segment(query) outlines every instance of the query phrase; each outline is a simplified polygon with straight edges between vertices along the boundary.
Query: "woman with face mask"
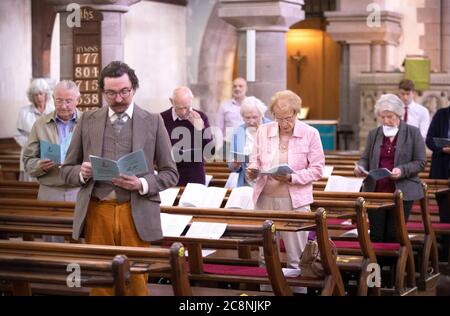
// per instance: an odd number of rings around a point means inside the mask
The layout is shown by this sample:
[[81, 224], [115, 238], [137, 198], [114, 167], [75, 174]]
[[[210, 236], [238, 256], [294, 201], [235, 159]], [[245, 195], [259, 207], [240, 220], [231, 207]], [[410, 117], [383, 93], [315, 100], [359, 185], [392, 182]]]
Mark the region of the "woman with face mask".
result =
[[[393, 174], [389, 177], [374, 181], [369, 177], [365, 180], [363, 190], [367, 192], [393, 192], [398, 189], [402, 191], [405, 217], [405, 221], [407, 221], [414, 201], [422, 198], [423, 194], [418, 173], [424, 169], [426, 164], [426, 157], [425, 144], [419, 129], [406, 123], [400, 119], [404, 116], [404, 109], [402, 101], [395, 94], [385, 94], [375, 103], [375, 113], [383, 125], [370, 131], [368, 137], [365, 149], [359, 161], [358, 165], [369, 171], [378, 168], [388, 168]], [[373, 242], [393, 242], [397, 241], [394, 220], [394, 213], [388, 209], [383, 211], [369, 212], [370, 228], [370, 237]], [[354, 170], [356, 177], [365, 175], [357, 166]]]
[[257, 129], [262, 124], [270, 122], [270, 119], [264, 117], [264, 113], [266, 112], [267, 108], [262, 101], [253, 96], [251, 97], [246, 97], [241, 104], [240, 114], [245, 124], [240, 125], [233, 133], [231, 140], [231, 149], [228, 167], [233, 172], [237, 172], [239, 175], [237, 186], [250, 186], [254, 183], [245, 176], [246, 172], [246, 167], [248, 162], [246, 158], [252, 153], [253, 145]]

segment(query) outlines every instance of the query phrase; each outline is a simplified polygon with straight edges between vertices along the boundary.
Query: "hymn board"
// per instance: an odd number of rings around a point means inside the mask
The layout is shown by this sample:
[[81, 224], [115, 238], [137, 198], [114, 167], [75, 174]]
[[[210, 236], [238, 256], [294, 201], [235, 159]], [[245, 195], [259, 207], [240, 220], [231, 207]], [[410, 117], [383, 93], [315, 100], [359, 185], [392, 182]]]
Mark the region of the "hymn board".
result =
[[99, 90], [98, 81], [102, 65], [101, 60], [101, 21], [104, 19], [101, 13], [89, 7], [81, 7], [81, 27], [73, 27], [73, 80], [79, 87], [81, 95], [80, 102], [78, 106], [83, 110], [102, 106], [101, 98], [101, 94]]

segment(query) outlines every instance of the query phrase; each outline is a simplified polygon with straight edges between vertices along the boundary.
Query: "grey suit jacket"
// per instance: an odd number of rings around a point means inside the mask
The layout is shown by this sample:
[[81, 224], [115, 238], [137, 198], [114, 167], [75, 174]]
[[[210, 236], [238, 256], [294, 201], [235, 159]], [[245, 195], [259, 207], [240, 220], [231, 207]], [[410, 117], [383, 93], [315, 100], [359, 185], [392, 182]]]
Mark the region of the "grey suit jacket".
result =
[[[149, 171], [146, 175], [139, 175], [147, 180], [149, 187], [148, 193], [142, 196], [136, 191], [131, 193], [131, 199], [132, 215], [138, 234], [143, 241], [154, 241], [162, 238], [162, 234], [160, 218], [160, 201], [159, 192], [177, 184], [179, 176], [171, 152], [170, 140], [162, 119], [160, 115], [147, 112], [135, 105], [133, 116], [133, 130], [132, 151], [143, 149], [147, 160]], [[78, 195], [75, 210], [73, 229], [73, 238], [77, 239], [82, 235], [89, 203], [94, 185], [94, 181], [90, 179], [85, 185], [80, 182], [80, 171], [82, 162], [89, 162], [89, 155], [102, 156], [102, 150], [105, 125], [108, 118], [108, 106], [97, 110], [84, 113], [80, 120], [72, 138], [66, 157], [65, 163], [61, 168], [61, 175], [66, 183], [82, 186]], [[154, 162], [158, 168], [158, 174], [154, 175]]]
[[[413, 126], [407, 124], [402, 121], [400, 123], [396, 146], [394, 161], [394, 167], [401, 169], [401, 178], [395, 182], [396, 189], [400, 189], [403, 193], [403, 199], [408, 201], [422, 198], [423, 194], [418, 173], [424, 170], [426, 163], [426, 153], [424, 141], [419, 129]], [[368, 137], [365, 149], [358, 164], [370, 171], [379, 167], [380, 147], [383, 141], [384, 134], [381, 126], [370, 131]], [[376, 182], [367, 177], [363, 190], [369, 192], [374, 191]]]

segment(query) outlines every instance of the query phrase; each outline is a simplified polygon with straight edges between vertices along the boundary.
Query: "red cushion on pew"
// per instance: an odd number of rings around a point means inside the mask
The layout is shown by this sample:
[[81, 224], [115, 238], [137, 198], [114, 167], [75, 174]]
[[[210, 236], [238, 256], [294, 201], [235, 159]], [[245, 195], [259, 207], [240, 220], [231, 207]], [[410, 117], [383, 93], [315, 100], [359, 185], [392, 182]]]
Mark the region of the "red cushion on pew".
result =
[[352, 229], [356, 227], [356, 225], [350, 224], [352, 225], [345, 224], [341, 224], [348, 221], [346, 219], [332, 218], [328, 218], [327, 220], [327, 224], [330, 225], [341, 225], [343, 227], [350, 229]]
[[429, 210], [430, 214], [438, 214], [439, 212], [439, 208], [437, 204], [429, 204]]
[[210, 264], [203, 264], [203, 270], [205, 273], [225, 275], [237, 275], [242, 276], [263, 277], [268, 277], [267, 271], [265, 267], [258, 267], [242, 266], [232, 265]]
[[432, 227], [438, 229], [450, 229], [450, 223], [432, 223]]
[[[408, 222], [407, 224], [407, 228], [416, 229], [423, 229], [423, 223], [421, 222]], [[432, 227], [434, 228], [445, 229], [450, 229], [450, 223], [432, 223]]]
[[[429, 213], [432, 214], [437, 214], [439, 213], [439, 209], [437, 204], [429, 204]], [[412, 208], [412, 213], [416, 214], [420, 214], [421, 212], [420, 205], [416, 204], [414, 204]]]
[[[372, 243], [374, 250], [399, 250], [401, 244], [397, 243]], [[343, 248], [358, 249], [361, 247], [360, 246], [359, 242], [355, 241], [334, 241], [335, 244], [337, 248]]]
[[423, 229], [423, 223], [421, 222], [407, 222], [406, 226], [408, 227], [406, 228], [415, 229]]
[[328, 218], [327, 220], [327, 224], [330, 225], [340, 225], [347, 220], [343, 219], [335, 218]]
[[280, 252], [284, 252], [285, 254], [286, 250], [283, 239], [280, 239], [279, 242], [279, 246]]

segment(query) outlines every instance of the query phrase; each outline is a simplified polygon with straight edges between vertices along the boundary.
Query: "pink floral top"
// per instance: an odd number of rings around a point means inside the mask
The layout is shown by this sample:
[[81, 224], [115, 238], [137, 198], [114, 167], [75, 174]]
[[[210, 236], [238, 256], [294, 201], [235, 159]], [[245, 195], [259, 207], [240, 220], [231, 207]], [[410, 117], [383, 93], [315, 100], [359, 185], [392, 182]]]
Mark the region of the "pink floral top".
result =
[[[325, 159], [319, 133], [316, 129], [302, 122], [297, 120], [295, 124], [293, 134], [289, 140], [288, 153], [288, 164], [295, 172], [292, 176], [292, 181], [289, 185], [289, 192], [292, 202], [293, 207], [296, 208], [313, 203], [313, 197], [312, 193], [313, 189], [312, 182], [318, 180], [322, 177]], [[259, 127], [255, 141], [250, 161], [249, 168], [264, 170], [269, 169], [279, 164], [279, 130], [277, 122], [272, 122]], [[256, 181], [253, 198], [255, 205], [268, 180], [268, 176], [259, 175]]]

